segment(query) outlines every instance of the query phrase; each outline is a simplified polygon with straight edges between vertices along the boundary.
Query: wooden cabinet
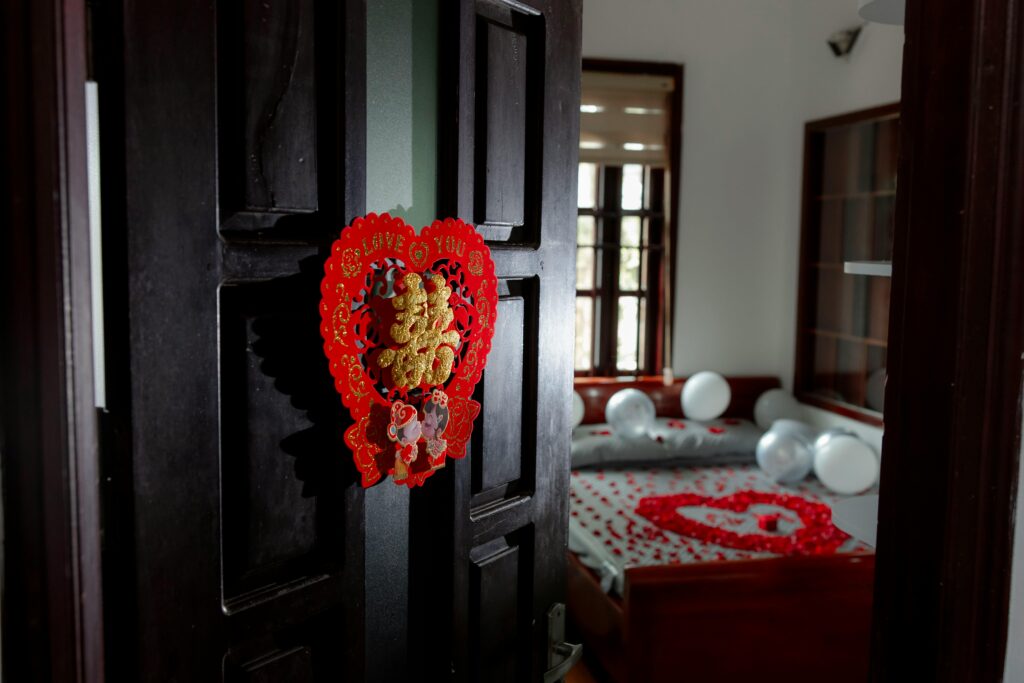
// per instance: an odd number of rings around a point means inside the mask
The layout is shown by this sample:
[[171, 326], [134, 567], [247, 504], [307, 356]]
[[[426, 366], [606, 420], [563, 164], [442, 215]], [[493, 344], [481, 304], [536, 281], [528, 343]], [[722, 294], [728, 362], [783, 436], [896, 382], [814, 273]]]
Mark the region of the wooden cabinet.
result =
[[898, 103], [805, 124], [802, 224], [795, 391], [802, 401], [880, 426], [886, 367], [890, 278], [844, 273], [845, 261], [890, 261], [892, 252], [899, 131]]

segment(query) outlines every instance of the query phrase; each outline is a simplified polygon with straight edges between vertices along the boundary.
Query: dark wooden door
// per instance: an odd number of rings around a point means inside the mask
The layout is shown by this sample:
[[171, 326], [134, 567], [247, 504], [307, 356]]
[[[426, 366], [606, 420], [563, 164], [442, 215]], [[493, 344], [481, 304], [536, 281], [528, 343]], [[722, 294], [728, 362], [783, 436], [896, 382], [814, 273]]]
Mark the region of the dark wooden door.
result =
[[412, 494], [388, 481], [363, 491], [341, 436], [350, 421], [333, 387], [319, 337], [319, 284], [327, 251], [340, 228], [365, 211], [365, 4], [311, 0], [154, 3], [97, 4], [95, 54], [101, 91], [109, 408], [104, 427], [105, 594], [108, 668], [114, 680], [245, 681], [368, 680], [535, 680], [550, 666], [546, 612], [563, 598], [566, 535], [580, 20], [579, 2], [442, 2], [442, 70], [451, 98], [442, 97], [441, 211], [477, 222], [491, 245], [500, 279], [497, 332], [489, 365], [475, 397], [483, 404], [468, 456]]
[[340, 438], [345, 418], [322, 353], [319, 332], [319, 285], [326, 248], [349, 217], [363, 213], [364, 178], [365, 6], [360, 2], [224, 0], [165, 3], [128, 0], [96, 4], [94, 52], [101, 96], [109, 397], [104, 463], [105, 583], [108, 669], [113, 681], [263, 681], [362, 680], [365, 665], [364, 498]]
[[[450, 638], [412, 638], [410, 654], [434, 675], [461, 681], [538, 681], [550, 666], [547, 610], [564, 599], [572, 367], [576, 178], [581, 30], [579, 1], [455, 0], [441, 4], [440, 212], [469, 218], [488, 239], [499, 280], [498, 321], [491, 354], [476, 395], [482, 405], [467, 460], [457, 463], [436, 486], [415, 492], [410, 507], [412, 543], [410, 593], [415, 596], [409, 625], [413, 634], [450, 633]], [[450, 570], [452, 580], [441, 583], [433, 572]], [[450, 518], [451, 527], [432, 522]]]

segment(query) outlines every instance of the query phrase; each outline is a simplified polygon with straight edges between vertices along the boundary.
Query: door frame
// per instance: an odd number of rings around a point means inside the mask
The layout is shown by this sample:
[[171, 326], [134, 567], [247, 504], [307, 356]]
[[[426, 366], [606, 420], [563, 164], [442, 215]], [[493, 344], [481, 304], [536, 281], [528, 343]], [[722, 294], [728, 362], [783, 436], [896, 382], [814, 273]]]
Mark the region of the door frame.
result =
[[84, 0], [11, 0], [0, 9], [5, 60], [0, 76], [3, 99], [0, 181], [4, 218], [0, 235], [0, 443], [3, 478], [3, 676], [12, 680], [70, 680], [95, 683], [104, 680], [104, 638], [101, 582], [98, 423], [93, 384], [86, 136], [85, 83], [87, 77], [86, 8]]
[[1024, 331], [1024, 204], [1018, 190], [1024, 182], [1024, 112], [1021, 108], [1024, 19], [1021, 0], [983, 0], [941, 3], [907, 0], [900, 163], [890, 322], [890, 351], [883, 448], [872, 653], [873, 680], [1000, 680], [1005, 660], [1021, 424], [1020, 401]]
[[[1024, 285], [1024, 198], [1012, 190], [1024, 184], [1024, 112], [1021, 108], [1024, 19], [1020, 0], [977, 0], [972, 3], [936, 3], [908, 0], [903, 80], [902, 141], [890, 329], [892, 353], [887, 397], [872, 655], [874, 680], [907, 680], [907, 674], [933, 674], [935, 680], [998, 680], [1005, 657], [1020, 439]], [[104, 679], [100, 582], [96, 436], [91, 385], [84, 138], [85, 6], [83, 0], [5, 3], [3, 32], [6, 55], [34, 58], [5, 60], [2, 85], [7, 106], [3, 116], [6, 229], [0, 254], [5, 322], [0, 363], [6, 393], [2, 411], [5, 540], [4, 673], [29, 680], [46, 671], [92, 682]]]

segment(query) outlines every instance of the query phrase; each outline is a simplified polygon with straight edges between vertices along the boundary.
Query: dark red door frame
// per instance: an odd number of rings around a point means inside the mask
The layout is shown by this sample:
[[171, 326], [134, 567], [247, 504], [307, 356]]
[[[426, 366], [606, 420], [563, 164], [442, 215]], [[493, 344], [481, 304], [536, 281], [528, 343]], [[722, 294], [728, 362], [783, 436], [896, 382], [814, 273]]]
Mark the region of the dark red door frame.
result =
[[1020, 396], [1024, 339], [1024, 162], [1021, 51], [1024, 23], [1020, 0], [976, 0], [972, 2], [908, 1], [903, 79], [902, 142], [890, 320], [890, 345], [876, 582], [873, 669], [875, 680], [997, 681], [1003, 674], [1012, 561], [1013, 520], [1019, 460]]
[[86, 29], [84, 0], [13, 0], [0, 9], [4, 53], [2, 77], [3, 160], [0, 183], [4, 216], [0, 230], [0, 399], [4, 524], [3, 672], [5, 680], [102, 681], [104, 677], [96, 414], [93, 398], [85, 121]]

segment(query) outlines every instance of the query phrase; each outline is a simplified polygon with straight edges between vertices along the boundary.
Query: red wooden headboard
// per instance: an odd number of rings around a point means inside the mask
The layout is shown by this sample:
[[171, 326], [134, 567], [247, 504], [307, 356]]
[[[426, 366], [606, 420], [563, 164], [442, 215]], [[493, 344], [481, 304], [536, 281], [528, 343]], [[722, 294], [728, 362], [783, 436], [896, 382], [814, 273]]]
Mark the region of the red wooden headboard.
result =
[[[636, 388], [645, 392], [654, 402], [657, 415], [663, 417], [683, 417], [680, 402], [680, 394], [686, 378], [677, 378], [671, 385], [665, 386], [661, 376], [643, 376], [633, 379], [580, 377], [575, 379], [574, 388], [583, 398], [585, 409], [583, 424], [589, 424], [605, 422], [604, 411], [608, 399], [619, 390], [627, 388]], [[753, 419], [753, 406], [759, 396], [766, 391], [781, 386], [779, 378], [770, 376], [738, 376], [726, 377], [732, 393], [732, 400], [724, 416], [738, 418]]]

